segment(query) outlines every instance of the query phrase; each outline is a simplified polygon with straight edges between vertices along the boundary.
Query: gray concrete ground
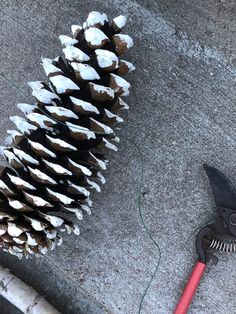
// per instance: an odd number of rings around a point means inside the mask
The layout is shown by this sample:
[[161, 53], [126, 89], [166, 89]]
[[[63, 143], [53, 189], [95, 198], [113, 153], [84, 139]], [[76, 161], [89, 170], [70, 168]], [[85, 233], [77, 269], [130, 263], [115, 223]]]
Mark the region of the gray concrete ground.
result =
[[[147, 0], [127, 1], [118, 0], [96, 1], [43, 0], [39, 1], [23, 0], [3, 0], [0, 9], [1, 71], [28, 92], [26, 81], [42, 79], [43, 71], [39, 65], [41, 56], [55, 57], [59, 52], [58, 34], [69, 33], [70, 24], [83, 21], [90, 10], [101, 10], [113, 17], [125, 12], [129, 17], [128, 31], [134, 38], [136, 45], [129, 57], [138, 69], [129, 77], [134, 87], [129, 101], [130, 107], [122, 133], [136, 141], [143, 151], [145, 176], [142, 197], [144, 218], [152, 235], [161, 247], [162, 257], [159, 269], [144, 299], [142, 313], [149, 314], [167, 314], [172, 312], [197, 257], [195, 251], [193, 238], [186, 246], [185, 241], [194, 229], [214, 216], [214, 205], [210, 189], [202, 167], [204, 161], [219, 167], [236, 182], [236, 145], [235, 141], [236, 101], [235, 81], [236, 77], [235, 1], [186, 1]], [[43, 258], [18, 261], [13, 257], [0, 253], [0, 263], [9, 268], [17, 275], [33, 285], [65, 314], [94, 313], [137, 314], [141, 299], [158, 262], [158, 250], [145, 232], [141, 224], [136, 202], [140, 173], [140, 158], [136, 148], [129, 142], [123, 139], [118, 154], [110, 154], [110, 166], [107, 172], [107, 183], [101, 194], [94, 196], [93, 215], [84, 219], [81, 225], [81, 237], [67, 236], [61, 248], [49, 254], [48, 258]], [[227, 314], [236, 313], [235, 283], [236, 272], [235, 267], [236, 255], [220, 255], [220, 264], [208, 268], [189, 313], [208, 314]], [[1, 91], [1, 143], [10, 124], [9, 116], [17, 112], [15, 104], [27, 100], [4, 79], [0, 77]], [[0, 299], [0, 313], [19, 313]]]

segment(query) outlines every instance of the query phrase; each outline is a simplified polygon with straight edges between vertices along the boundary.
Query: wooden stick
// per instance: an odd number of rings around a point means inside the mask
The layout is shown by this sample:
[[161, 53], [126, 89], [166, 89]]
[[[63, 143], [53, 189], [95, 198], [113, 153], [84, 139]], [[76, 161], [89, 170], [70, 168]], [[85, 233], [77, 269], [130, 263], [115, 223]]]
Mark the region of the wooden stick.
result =
[[5, 269], [0, 265], [0, 294], [11, 303], [24, 313], [31, 314], [60, 314], [60, 312], [58, 311], [51, 305], [31, 287], [27, 285], [19, 279], [12, 274], [11, 274], [9, 270]]

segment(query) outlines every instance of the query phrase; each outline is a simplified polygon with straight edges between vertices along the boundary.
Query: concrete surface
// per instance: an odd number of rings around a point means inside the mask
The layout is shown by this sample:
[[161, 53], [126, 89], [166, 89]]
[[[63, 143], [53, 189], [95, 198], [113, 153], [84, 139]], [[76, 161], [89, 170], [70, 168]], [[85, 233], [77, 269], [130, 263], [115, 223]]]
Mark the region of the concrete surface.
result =
[[[103, 1], [51, 0], [31, 1], [3, 0], [0, 9], [1, 71], [28, 92], [26, 81], [42, 79], [43, 72], [39, 65], [41, 56], [55, 57], [59, 52], [58, 34], [69, 33], [70, 24], [83, 21], [90, 10], [101, 10], [112, 16], [127, 12], [130, 21], [126, 31], [133, 36], [137, 47], [128, 55], [138, 69], [130, 77], [134, 89], [129, 99], [130, 109], [122, 133], [136, 141], [143, 151], [145, 166], [144, 186], [142, 193], [142, 204], [145, 221], [152, 235], [161, 247], [162, 257], [159, 269], [144, 299], [141, 314], [168, 314], [172, 312], [194, 263], [197, 258], [193, 239], [186, 246], [185, 241], [194, 229], [214, 216], [214, 205], [210, 189], [202, 167], [204, 161], [221, 168], [236, 183], [236, 158], [235, 128], [236, 114], [235, 64], [236, 56], [235, 29], [235, 15], [236, 5], [234, 1], [171, 1], [161, 0], [133, 1], [111, 0]], [[128, 141], [122, 140], [118, 154], [110, 154], [110, 166], [107, 172], [107, 183], [101, 194], [94, 196], [93, 214], [81, 223], [82, 236], [66, 236], [63, 246], [45, 258], [20, 261], [5, 254], [0, 254], [0, 263], [10, 268], [19, 276], [32, 284], [65, 314], [90, 313], [137, 314], [141, 299], [158, 261], [158, 250], [142, 228], [136, 202], [140, 173], [140, 159], [136, 148]], [[194, 314], [227, 314], [236, 313], [235, 283], [236, 273], [235, 265], [236, 255], [220, 255], [220, 264], [208, 268], [189, 313]], [[1, 142], [9, 126], [9, 115], [16, 113], [15, 103], [28, 100], [0, 76], [1, 92]], [[7, 309], [5, 303], [0, 301], [0, 312], [14, 314], [18, 311]]]

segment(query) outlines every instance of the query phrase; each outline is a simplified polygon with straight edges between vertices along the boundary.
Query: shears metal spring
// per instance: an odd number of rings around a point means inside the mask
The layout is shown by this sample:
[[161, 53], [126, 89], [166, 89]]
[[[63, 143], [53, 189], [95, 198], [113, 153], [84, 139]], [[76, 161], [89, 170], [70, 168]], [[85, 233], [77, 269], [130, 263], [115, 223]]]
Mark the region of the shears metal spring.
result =
[[211, 259], [218, 261], [217, 257], [213, 255], [215, 249], [216, 250], [222, 252], [236, 252], [236, 241], [227, 240], [227, 237], [231, 238], [236, 236], [236, 190], [233, 185], [225, 175], [217, 169], [208, 165], [204, 165], [205, 170], [209, 179], [212, 189], [215, 201], [217, 211], [219, 216], [214, 222], [203, 227], [199, 232], [196, 239], [196, 249], [199, 256], [199, 259], [191, 275], [179, 302], [175, 309], [174, 314], [185, 314], [187, 312], [205, 269], [208, 262]]
[[231, 252], [236, 252], [236, 242], [224, 240], [214, 239], [212, 239], [212, 241], [209, 247], [209, 249], [213, 249], [217, 250], [221, 252], [228, 252], [233, 253]]

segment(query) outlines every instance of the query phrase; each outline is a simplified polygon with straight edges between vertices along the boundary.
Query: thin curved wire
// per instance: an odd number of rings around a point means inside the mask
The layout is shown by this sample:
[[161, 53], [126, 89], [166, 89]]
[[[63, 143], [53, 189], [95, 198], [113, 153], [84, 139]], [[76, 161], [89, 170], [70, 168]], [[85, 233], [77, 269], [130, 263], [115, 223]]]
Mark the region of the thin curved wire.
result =
[[2, 77], [13, 86], [22, 94], [27, 97], [29, 96], [15, 83], [2, 73], [0, 73], [1, 78]]
[[140, 301], [138, 310], [138, 314], [140, 314], [141, 313], [144, 300], [153, 281], [159, 268], [161, 260], [161, 250], [159, 245], [151, 233], [145, 221], [143, 213], [143, 209], [141, 205], [141, 199], [142, 193], [141, 195], [143, 185], [144, 175], [144, 160], [142, 152], [140, 148], [136, 143], [135, 141], [131, 139], [126, 136], [122, 135], [119, 134], [119, 136], [125, 139], [134, 145], [138, 152], [140, 157], [141, 165], [140, 170], [141, 168], [140, 184], [139, 182], [138, 196], [137, 201], [138, 199], [138, 208], [140, 220], [143, 227], [145, 231], [157, 249], [159, 257], [155, 268], [153, 274], [152, 274], [147, 286], [145, 289]]

